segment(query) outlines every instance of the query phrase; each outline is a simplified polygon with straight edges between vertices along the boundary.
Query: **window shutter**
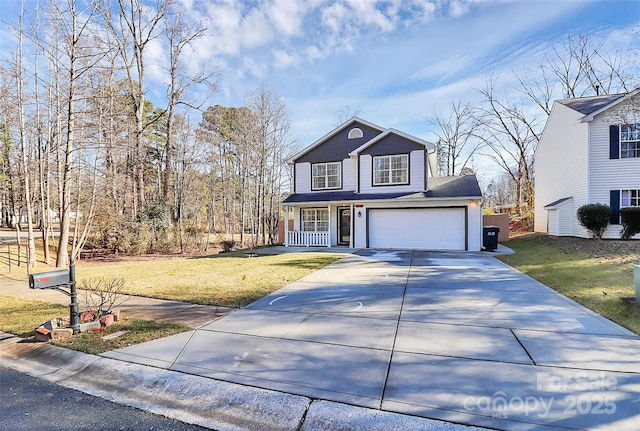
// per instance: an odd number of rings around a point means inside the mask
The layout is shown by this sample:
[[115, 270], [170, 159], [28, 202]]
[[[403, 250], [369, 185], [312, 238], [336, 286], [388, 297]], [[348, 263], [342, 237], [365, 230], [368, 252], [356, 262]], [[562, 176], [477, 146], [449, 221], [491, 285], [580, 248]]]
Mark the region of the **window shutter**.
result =
[[610, 159], [619, 159], [619, 126], [615, 125], [610, 125]]
[[620, 190], [610, 190], [610, 199], [611, 215], [610, 224], [616, 225], [620, 224]]

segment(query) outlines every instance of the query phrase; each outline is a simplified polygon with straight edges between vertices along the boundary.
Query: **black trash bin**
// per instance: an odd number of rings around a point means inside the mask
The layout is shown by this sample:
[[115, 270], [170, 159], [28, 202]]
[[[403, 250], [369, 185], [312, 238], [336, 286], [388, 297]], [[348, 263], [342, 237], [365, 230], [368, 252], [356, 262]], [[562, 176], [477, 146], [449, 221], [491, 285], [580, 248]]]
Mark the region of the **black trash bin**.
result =
[[488, 251], [495, 251], [498, 247], [498, 235], [500, 230], [498, 226], [483, 226], [483, 250]]

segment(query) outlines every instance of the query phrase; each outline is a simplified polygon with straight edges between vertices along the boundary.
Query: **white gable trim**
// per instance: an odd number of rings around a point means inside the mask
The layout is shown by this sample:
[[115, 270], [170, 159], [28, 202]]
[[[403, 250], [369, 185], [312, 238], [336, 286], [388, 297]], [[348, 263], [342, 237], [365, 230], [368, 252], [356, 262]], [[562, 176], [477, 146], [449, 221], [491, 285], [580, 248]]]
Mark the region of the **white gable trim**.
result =
[[376, 143], [377, 142], [392, 134], [405, 138], [425, 147], [426, 149], [433, 150], [436, 148], [436, 145], [430, 142], [397, 130], [392, 128], [386, 130], [381, 134], [368, 141], [348, 154], [352, 157], [357, 157], [360, 152]]
[[293, 156], [287, 161], [287, 164], [292, 165], [294, 164], [296, 160], [315, 148], [323, 144], [327, 140], [356, 122], [367, 126], [380, 131], [380, 132], [384, 132], [386, 130], [380, 126], [362, 119], [355, 116], [340, 125], [336, 128], [313, 143], [312, 144]]

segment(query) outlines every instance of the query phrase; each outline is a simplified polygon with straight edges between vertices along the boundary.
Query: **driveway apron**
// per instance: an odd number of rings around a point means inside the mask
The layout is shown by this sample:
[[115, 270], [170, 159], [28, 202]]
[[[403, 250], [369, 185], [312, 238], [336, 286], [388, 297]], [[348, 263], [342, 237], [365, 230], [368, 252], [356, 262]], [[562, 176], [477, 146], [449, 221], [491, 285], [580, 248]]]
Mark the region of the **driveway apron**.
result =
[[325, 400], [503, 430], [588, 429], [637, 430], [640, 423], [640, 337], [585, 308], [497, 260], [481, 253], [361, 250], [220, 319], [186, 333], [105, 353], [106, 357]]

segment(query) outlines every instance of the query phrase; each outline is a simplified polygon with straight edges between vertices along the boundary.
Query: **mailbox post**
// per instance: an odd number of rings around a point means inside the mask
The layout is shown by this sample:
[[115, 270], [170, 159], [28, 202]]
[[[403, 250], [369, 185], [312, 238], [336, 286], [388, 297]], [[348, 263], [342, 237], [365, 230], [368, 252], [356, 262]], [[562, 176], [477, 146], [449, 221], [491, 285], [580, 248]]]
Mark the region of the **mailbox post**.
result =
[[[44, 272], [29, 275], [29, 287], [32, 289], [50, 289], [59, 291], [70, 297], [70, 326], [74, 334], [80, 332], [80, 326], [75, 275], [75, 265], [72, 259], [68, 269]], [[62, 286], [69, 286], [69, 291], [63, 290]]]

